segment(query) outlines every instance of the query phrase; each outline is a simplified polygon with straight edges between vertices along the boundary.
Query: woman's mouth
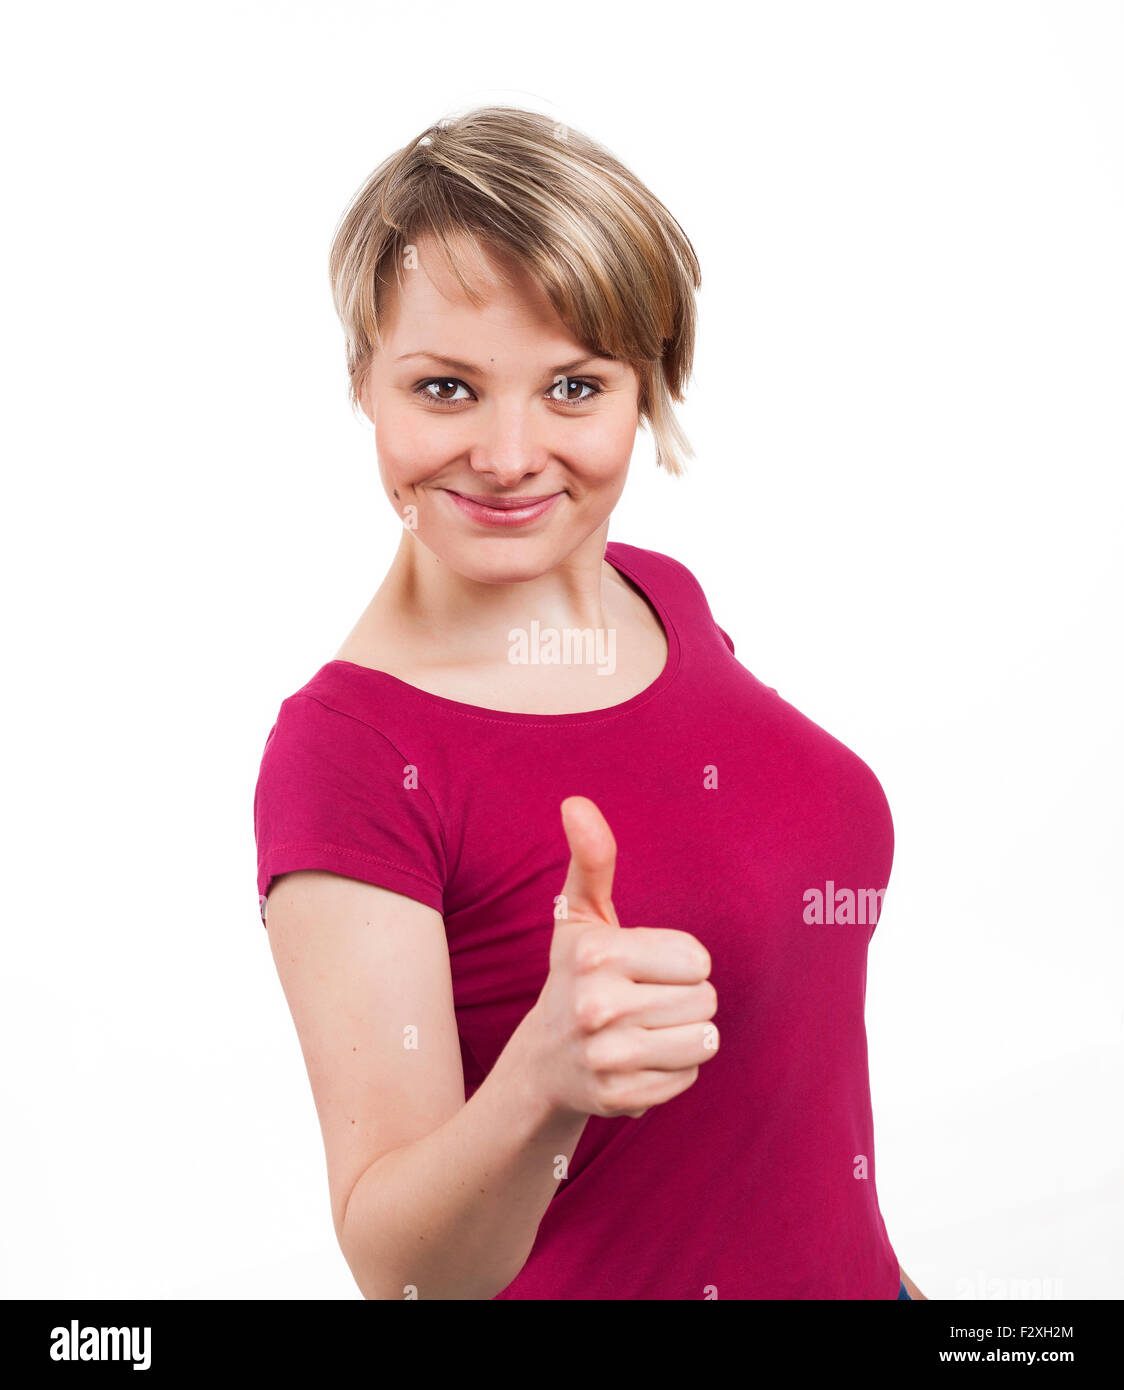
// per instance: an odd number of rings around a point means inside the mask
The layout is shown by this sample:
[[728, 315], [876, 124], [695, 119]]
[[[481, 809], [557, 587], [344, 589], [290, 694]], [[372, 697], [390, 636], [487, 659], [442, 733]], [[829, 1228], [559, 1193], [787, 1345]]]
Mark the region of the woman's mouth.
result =
[[444, 490], [460, 512], [475, 522], [494, 527], [515, 527], [524, 525], [545, 515], [564, 493], [531, 497], [464, 495], [449, 489]]

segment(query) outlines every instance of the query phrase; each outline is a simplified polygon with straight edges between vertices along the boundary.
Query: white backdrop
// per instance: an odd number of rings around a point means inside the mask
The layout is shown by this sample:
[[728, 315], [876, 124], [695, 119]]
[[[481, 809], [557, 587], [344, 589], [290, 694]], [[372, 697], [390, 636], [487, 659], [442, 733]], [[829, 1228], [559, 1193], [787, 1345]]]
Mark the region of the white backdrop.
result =
[[1124, 462], [1124, 7], [1116, 3], [618, 3], [560, 11], [513, 4], [236, 3], [23, 6], [7, 20], [4, 301], [6, 615], [3, 996], [2, 1296], [360, 1298], [332, 1234], [322, 1143], [302, 1057], [258, 915], [251, 800], [263, 743], [280, 702], [332, 656], [387, 570], [399, 526], [377, 482], [371, 425], [348, 409], [342, 337], [327, 291], [327, 253], [337, 216], [373, 167], [437, 118], [493, 102], [542, 110], [609, 146], [669, 206], [697, 248], [704, 276], [696, 373], [681, 419], [697, 453], [681, 480], [657, 472], [643, 432], [610, 537], [675, 555], [697, 574], [742, 663], [873, 766], [895, 815], [896, 859], [869, 965], [868, 1010], [879, 1198], [898, 1258], [931, 1299], [1124, 1296], [1121, 1102], [1121, 467]]

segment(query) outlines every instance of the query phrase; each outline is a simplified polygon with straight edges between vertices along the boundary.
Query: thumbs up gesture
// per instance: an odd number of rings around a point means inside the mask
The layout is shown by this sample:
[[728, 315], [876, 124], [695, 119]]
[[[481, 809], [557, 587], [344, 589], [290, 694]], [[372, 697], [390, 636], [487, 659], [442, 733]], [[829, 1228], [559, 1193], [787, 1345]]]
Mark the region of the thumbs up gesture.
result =
[[708, 978], [711, 964], [708, 952], [692, 934], [674, 929], [621, 926], [611, 901], [617, 848], [605, 817], [590, 799], [574, 795], [561, 802], [561, 816], [571, 855], [551, 945], [549, 974], [539, 998], [525, 1021], [535, 1038], [536, 1071], [551, 1106], [559, 1112], [607, 1117], [638, 1116], [684, 1091], [697, 1080], [699, 1066], [718, 1051], [717, 1029], [710, 1022], [717, 1009], [717, 994]]

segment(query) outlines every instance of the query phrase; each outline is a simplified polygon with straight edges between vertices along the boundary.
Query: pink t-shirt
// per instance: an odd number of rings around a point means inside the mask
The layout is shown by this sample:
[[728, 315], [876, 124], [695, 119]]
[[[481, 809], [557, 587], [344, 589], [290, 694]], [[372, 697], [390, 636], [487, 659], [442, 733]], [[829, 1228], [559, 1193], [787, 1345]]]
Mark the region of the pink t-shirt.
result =
[[619, 850], [612, 897], [621, 924], [678, 928], [693, 933], [710, 951], [721, 1046], [686, 1092], [636, 1118], [591, 1118], [542, 1220], [530, 1258], [500, 1299], [897, 1299], [900, 1273], [878, 1206], [864, 1013], [867, 951], [891, 869], [894, 829], [884, 792], [867, 764], [751, 674], [736, 658], [693, 573], [669, 555], [610, 541], [604, 558], [645, 593], [661, 618], [670, 647], [664, 671], [644, 692], [607, 710], [549, 716], [492, 711], [423, 692], [392, 676], [344, 661], [330, 661], [282, 704], [266, 743], [254, 800], [260, 908], [278, 874], [316, 868], [383, 886], [436, 908], [445, 920], [467, 1097], [473, 1094], [546, 981], [554, 908], [570, 859], [558, 806], [570, 794], [589, 796], [608, 819]]

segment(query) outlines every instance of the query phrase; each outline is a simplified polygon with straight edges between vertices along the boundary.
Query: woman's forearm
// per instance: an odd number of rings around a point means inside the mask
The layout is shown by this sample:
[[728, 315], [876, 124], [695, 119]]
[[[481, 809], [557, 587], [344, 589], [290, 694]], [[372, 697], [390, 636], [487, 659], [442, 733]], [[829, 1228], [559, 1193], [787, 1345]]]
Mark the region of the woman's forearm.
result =
[[350, 1195], [339, 1242], [360, 1289], [367, 1299], [491, 1299], [514, 1279], [529, 1256], [541, 1219], [561, 1179], [559, 1156], [570, 1160], [589, 1116], [554, 1111], [536, 1091], [527, 1068], [525, 1018], [472, 1098], [452, 1117], [424, 1137], [385, 1153], [365, 1171]]

